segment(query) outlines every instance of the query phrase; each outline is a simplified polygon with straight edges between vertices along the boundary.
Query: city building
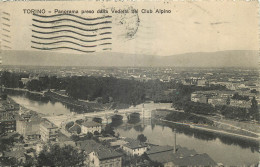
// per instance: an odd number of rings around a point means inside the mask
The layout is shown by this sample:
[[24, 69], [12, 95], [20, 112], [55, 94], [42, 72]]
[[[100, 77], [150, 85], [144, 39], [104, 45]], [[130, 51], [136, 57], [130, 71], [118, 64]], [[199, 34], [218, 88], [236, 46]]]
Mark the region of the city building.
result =
[[0, 133], [10, 133], [16, 131], [16, 118], [17, 112], [19, 108], [19, 105], [13, 102], [11, 99], [7, 98], [6, 100], [1, 100], [0, 103]]
[[86, 140], [84, 141], [80, 141], [76, 143], [76, 144], [79, 149], [83, 150], [87, 157], [86, 158], [85, 165], [91, 167], [121, 167], [122, 165], [122, 154], [117, 152], [114, 150], [110, 148], [106, 147], [101, 144], [94, 142], [96, 141], [90, 140]]
[[87, 134], [89, 132], [93, 134], [94, 134], [95, 130], [96, 131], [100, 133], [101, 133], [102, 128], [101, 124], [93, 121], [89, 121], [82, 123], [81, 128], [81, 133], [83, 134]]
[[197, 94], [199, 95], [194, 95], [191, 97], [191, 101], [195, 102], [204, 103], [208, 103], [208, 99], [205, 95], [201, 94]]
[[227, 99], [223, 99], [223, 98], [216, 96], [218, 97], [212, 97], [208, 99], [208, 104], [211, 104], [212, 106], [223, 105], [227, 105]]
[[43, 120], [40, 124], [40, 134], [41, 140], [45, 142], [52, 141], [56, 141], [56, 140], [58, 133], [58, 127], [52, 123], [47, 120]]
[[246, 100], [242, 100], [230, 99], [230, 104], [229, 105], [234, 107], [247, 108], [251, 108], [252, 103], [251, 100], [247, 101]]
[[22, 114], [17, 116], [16, 127], [16, 131], [24, 137], [24, 139], [30, 140], [33, 139], [39, 139], [40, 137], [40, 126], [41, 118], [35, 113], [29, 112], [31, 113]]
[[119, 140], [113, 141], [110, 142], [110, 146], [114, 148], [122, 148], [123, 146], [124, 145], [128, 143], [127, 141], [120, 139]]
[[8, 111], [0, 109], [0, 133], [10, 133], [16, 131], [16, 121], [14, 112], [10, 111]]
[[204, 87], [204, 86], [208, 86], [209, 84], [209, 82], [204, 78], [190, 77], [191, 78], [182, 79], [182, 84], [185, 85], [194, 85]]
[[125, 138], [127, 139], [124, 139], [127, 143], [123, 145], [122, 144], [122, 149], [124, 150], [127, 155], [135, 156], [134, 155], [140, 156], [144, 154], [147, 150], [148, 147], [147, 144], [141, 142], [137, 140], [129, 138]]

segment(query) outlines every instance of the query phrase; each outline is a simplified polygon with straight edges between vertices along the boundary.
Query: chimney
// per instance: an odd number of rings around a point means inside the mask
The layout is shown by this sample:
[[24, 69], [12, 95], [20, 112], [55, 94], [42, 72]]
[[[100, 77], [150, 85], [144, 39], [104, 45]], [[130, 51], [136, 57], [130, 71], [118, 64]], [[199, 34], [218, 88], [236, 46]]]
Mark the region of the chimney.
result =
[[173, 152], [176, 153], [176, 130], [174, 128], [174, 147], [173, 150], [174, 148]]

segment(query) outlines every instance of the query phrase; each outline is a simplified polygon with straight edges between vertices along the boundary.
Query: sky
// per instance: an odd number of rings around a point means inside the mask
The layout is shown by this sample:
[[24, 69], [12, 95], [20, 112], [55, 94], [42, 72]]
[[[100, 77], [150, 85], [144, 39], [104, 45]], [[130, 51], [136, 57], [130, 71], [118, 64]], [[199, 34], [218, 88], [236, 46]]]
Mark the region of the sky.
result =
[[[31, 25], [36, 23], [31, 20], [37, 18], [29, 14], [24, 14], [24, 9], [44, 9], [53, 13], [47, 13], [44, 15], [49, 15], [53, 14], [54, 9], [67, 10], [88, 10], [107, 9], [109, 13], [107, 14], [112, 16], [110, 25], [112, 28], [109, 42], [111, 42], [110, 48], [112, 52], [149, 55], [164, 56], [194, 52], [211, 52], [227, 50], [259, 50], [258, 29], [258, 1], [250, 1], [212, 0], [210, 1], [183, 1], [139, 2], [92, 2], [77, 1], [69, 2], [7, 2], [0, 4], [2, 33], [1, 40], [2, 50], [37, 50], [32, 47], [32, 40], [40, 41], [32, 38], [33, 33], [32, 30], [38, 30]], [[110, 10], [114, 8], [117, 9], [138, 9], [138, 14], [113, 14]], [[85, 18], [92, 18], [104, 16], [105, 14], [76, 14]], [[55, 44], [55, 46], [72, 46], [78, 49], [92, 50], [88, 48], [83, 48], [70, 43], [63, 44]], [[80, 53], [82, 52], [65, 49], [58, 50], [58, 52], [73, 53]], [[155, 13], [156, 9], [163, 9], [170, 10], [172, 13]], [[72, 42], [76, 42], [83, 45], [91, 45], [87, 43], [73, 39], [68, 39]], [[103, 47], [96, 47], [96, 52], [106, 52]], [[3, 23], [10, 24], [8, 31], [3, 31], [4, 26]], [[141, 13], [142, 9], [153, 10], [153, 13]], [[63, 22], [78, 26], [75, 22]], [[54, 24], [47, 24], [37, 23], [43, 26]], [[48, 18], [44, 21], [49, 21], [54, 19]], [[56, 40], [50, 40], [47, 42], [52, 42]], [[8, 42], [2, 40], [6, 38]], [[10, 20], [3, 19], [3, 17], [7, 18]], [[4, 14], [3, 12], [10, 14], [8, 15]], [[61, 22], [54, 25], [62, 24]], [[83, 37], [87, 40], [91, 39]], [[90, 32], [83, 32], [87, 34]]]

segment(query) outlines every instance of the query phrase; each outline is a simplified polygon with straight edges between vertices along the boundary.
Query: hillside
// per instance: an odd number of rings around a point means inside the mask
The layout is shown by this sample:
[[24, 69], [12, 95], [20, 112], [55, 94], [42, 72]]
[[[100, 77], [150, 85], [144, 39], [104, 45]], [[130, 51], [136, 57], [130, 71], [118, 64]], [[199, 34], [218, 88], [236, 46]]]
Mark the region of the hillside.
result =
[[67, 54], [54, 52], [38, 51], [2, 51], [1, 55], [3, 60], [3, 65], [15, 65], [56, 66], [168, 66], [191, 67], [257, 67], [258, 63], [258, 51], [253, 51], [238, 50], [236, 51], [204, 52], [198, 53], [188, 53], [169, 56], [136, 55], [123, 53], [112, 53], [114, 52], [107, 53], [81, 54]]

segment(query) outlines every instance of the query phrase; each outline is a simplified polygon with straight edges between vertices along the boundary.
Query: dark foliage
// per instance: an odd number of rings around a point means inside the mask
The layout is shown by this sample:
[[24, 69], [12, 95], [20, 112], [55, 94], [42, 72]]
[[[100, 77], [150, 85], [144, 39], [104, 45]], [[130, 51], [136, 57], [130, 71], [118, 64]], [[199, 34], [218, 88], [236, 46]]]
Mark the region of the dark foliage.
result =
[[81, 165], [84, 160], [84, 154], [80, 152], [78, 152], [78, 150], [73, 147], [69, 145], [65, 145], [64, 147], [60, 147], [59, 145], [52, 145], [49, 150], [45, 149], [42, 150], [37, 158], [38, 164], [40, 166], [77, 166]]
[[72, 121], [70, 122], [68, 122], [65, 127], [66, 130], [68, 131], [74, 124], [74, 122]]
[[172, 112], [166, 116], [166, 119], [170, 121], [183, 122], [192, 122], [196, 124], [204, 124], [213, 125], [213, 121], [210, 120], [206, 118], [194, 115], [189, 113], [176, 112]]
[[128, 117], [128, 123], [133, 124], [140, 122], [140, 114], [138, 113], [131, 113]]
[[249, 101], [250, 100], [248, 96], [244, 96], [240, 95], [237, 93], [235, 93], [232, 97], [232, 99], [238, 100], [242, 100]]
[[112, 126], [108, 124], [107, 126], [106, 124], [106, 128], [105, 126], [104, 130], [101, 131], [101, 134], [104, 136], [109, 136], [107, 135], [115, 136], [115, 132], [113, 127]]
[[145, 136], [143, 135], [145, 134], [140, 134], [137, 136], [137, 140], [139, 140], [141, 142], [146, 142], [147, 141], [147, 137]]
[[91, 120], [98, 123], [102, 123], [102, 118], [95, 117]]

